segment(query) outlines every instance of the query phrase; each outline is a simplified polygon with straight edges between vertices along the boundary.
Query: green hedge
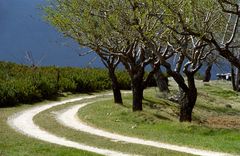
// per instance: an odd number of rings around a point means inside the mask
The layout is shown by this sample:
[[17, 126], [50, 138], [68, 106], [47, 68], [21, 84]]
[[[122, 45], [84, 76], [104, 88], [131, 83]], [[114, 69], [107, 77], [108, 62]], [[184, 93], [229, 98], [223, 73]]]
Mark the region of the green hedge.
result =
[[[51, 67], [30, 67], [7, 62], [0, 62], [0, 107], [13, 106], [19, 103], [32, 103], [46, 99], [57, 97], [59, 93], [66, 92], [71, 92], [75, 93], [80, 92], [93, 92], [111, 89], [111, 82], [108, 76], [108, 73], [106, 69], [81, 68], [65, 67], [58, 68], [53, 66]], [[130, 79], [127, 73], [123, 71], [118, 71], [116, 72], [121, 88], [125, 90], [131, 89], [131, 84]], [[150, 86], [155, 85], [152, 80]]]

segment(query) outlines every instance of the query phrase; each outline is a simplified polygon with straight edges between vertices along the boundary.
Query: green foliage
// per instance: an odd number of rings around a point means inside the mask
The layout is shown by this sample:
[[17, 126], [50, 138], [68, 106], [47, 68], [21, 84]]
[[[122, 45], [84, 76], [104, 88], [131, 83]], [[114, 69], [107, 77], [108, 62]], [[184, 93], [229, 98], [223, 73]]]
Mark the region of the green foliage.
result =
[[140, 30], [145, 35], [149, 37], [152, 35], [155, 36], [161, 26], [157, 19], [148, 15], [155, 10], [159, 9], [159, 5], [152, 1], [142, 1], [138, 0], [133, 2], [133, 1], [124, 0], [122, 1], [113, 1], [103, 0], [99, 1], [93, 0], [84, 1], [72, 0], [57, 0], [51, 2], [48, 6], [44, 8], [46, 21], [55, 27], [61, 32], [67, 36], [73, 39], [81, 45], [86, 46], [93, 49], [96, 49], [100, 47], [107, 50], [112, 53], [118, 52], [129, 43], [141, 38], [143, 34], [139, 33]]
[[121, 89], [130, 90], [131, 88], [131, 80], [128, 74], [124, 74], [126, 73], [123, 71], [119, 71], [116, 73], [119, 83], [120, 81], [120, 85]]
[[[104, 90], [111, 89], [111, 81], [108, 76], [108, 71], [103, 69], [82, 68], [84, 69], [66, 67], [62, 68], [52, 67], [36, 67], [38, 68], [24, 66], [11, 63], [0, 62], [0, 107], [13, 106], [19, 103], [32, 103], [38, 101], [51, 98], [58, 96], [61, 92], [74, 92], [72, 93], [81, 92], [91, 92], [100, 91]], [[123, 71], [117, 71], [117, 77], [119, 78], [119, 82], [122, 89], [131, 89], [131, 83], [127, 73]]]

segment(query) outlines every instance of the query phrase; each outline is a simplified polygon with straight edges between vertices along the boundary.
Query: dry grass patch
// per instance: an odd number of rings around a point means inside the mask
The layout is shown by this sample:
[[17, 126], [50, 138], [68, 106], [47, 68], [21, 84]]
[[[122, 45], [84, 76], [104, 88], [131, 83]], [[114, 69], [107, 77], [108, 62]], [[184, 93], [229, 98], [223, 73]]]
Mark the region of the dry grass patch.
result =
[[220, 128], [235, 129], [240, 129], [240, 116], [217, 116], [213, 117], [209, 117], [206, 122], [206, 126], [207, 125], [210, 127]]

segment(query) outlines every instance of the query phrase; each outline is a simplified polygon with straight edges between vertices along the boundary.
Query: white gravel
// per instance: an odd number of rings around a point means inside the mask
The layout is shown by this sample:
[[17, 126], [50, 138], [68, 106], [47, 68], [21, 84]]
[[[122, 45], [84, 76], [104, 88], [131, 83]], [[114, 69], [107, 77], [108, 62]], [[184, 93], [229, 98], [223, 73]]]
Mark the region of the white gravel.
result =
[[175, 151], [186, 153], [203, 156], [230, 156], [230, 154], [203, 150], [187, 147], [169, 144], [154, 141], [141, 139], [139, 138], [130, 137], [117, 134], [98, 129], [99, 128], [92, 127], [88, 125], [82, 121], [77, 117], [77, 114], [78, 110], [82, 108], [91, 103], [84, 103], [86, 104], [77, 105], [70, 107], [60, 114], [56, 115], [59, 122], [66, 126], [76, 130], [86, 132], [95, 135], [107, 138], [112, 139], [113, 142], [120, 141], [130, 143], [145, 145]]
[[[44, 130], [43, 130], [33, 122], [33, 118], [39, 113], [48, 109], [53, 108], [51, 107], [62, 105], [67, 103], [79, 101], [85, 99], [89, 99], [97, 97], [98, 96], [88, 96], [86, 97], [76, 98], [59, 102], [56, 102], [48, 104], [41, 106], [34, 107], [25, 111], [16, 114], [10, 117], [9, 116], [8, 123], [9, 125], [19, 132], [20, 132], [30, 137], [31, 137], [44, 141], [51, 143], [74, 148], [83, 150], [100, 154], [108, 156], [129, 156], [129, 154], [125, 154], [120, 152], [104, 149], [93, 147], [75, 142], [62, 137], [59, 137]], [[107, 95], [111, 95], [109, 94], [104, 94]]]
[[[33, 108], [18, 113], [8, 118], [8, 124], [17, 131], [21, 133], [30, 137], [34, 138], [51, 143], [73, 148], [79, 149], [100, 154], [108, 156], [128, 156], [134, 154], [127, 154], [115, 151], [93, 147], [83, 144], [69, 140], [66, 138], [60, 137], [50, 133], [42, 129], [37, 125], [33, 121], [34, 116], [41, 112], [56, 106], [62, 105], [67, 103], [79, 101], [85, 99], [90, 99], [95, 98], [101, 96], [108, 96], [113, 94], [103, 94], [105, 95], [92, 96], [88, 96], [79, 98], [75, 98], [68, 100], [66, 100], [59, 102], [50, 103], [45, 105], [33, 107]], [[71, 107], [57, 116], [58, 120], [65, 125], [74, 129], [110, 139], [115, 142], [118, 141], [129, 143], [139, 144], [144, 145], [176, 151], [198, 155], [207, 156], [230, 156], [230, 154], [209, 151], [180, 146], [174, 145], [148, 140], [125, 136], [108, 132], [89, 126], [76, 117], [78, 110], [91, 103], [84, 103], [86, 104], [76, 105]]]

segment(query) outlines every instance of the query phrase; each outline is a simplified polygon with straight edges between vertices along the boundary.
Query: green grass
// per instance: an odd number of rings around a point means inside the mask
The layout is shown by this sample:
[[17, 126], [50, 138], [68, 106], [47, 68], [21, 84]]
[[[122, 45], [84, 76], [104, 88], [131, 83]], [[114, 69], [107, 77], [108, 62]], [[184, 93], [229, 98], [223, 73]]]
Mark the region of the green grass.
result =
[[[54, 107], [54, 108], [47, 110], [37, 115], [34, 119], [35, 122], [41, 127], [50, 132], [77, 142], [80, 142], [89, 145], [112, 150], [119, 151], [126, 153], [144, 155], [153, 156], [160, 155], [164, 155], [175, 156], [175, 155], [182, 156], [186, 156], [191, 154], [180, 153], [172, 151], [162, 149], [158, 149], [156, 148], [133, 144], [120, 142], [114, 142], [102, 137], [100, 137], [86, 133], [77, 131], [63, 126], [57, 122], [54, 115], [58, 112], [60, 112], [67, 107], [77, 104], [85, 102], [83, 101], [80, 102], [74, 103], [66, 105]], [[106, 98], [103, 102], [107, 100]], [[100, 100], [100, 98], [97, 99]]]
[[[124, 95], [124, 106], [114, 105], [111, 99], [103, 98], [98, 98], [99, 101], [85, 107], [79, 112], [79, 117], [86, 122], [93, 126], [110, 131], [130, 136], [153, 140], [203, 149], [233, 153], [234, 154], [240, 154], [240, 131], [237, 125], [240, 125], [240, 122], [228, 127], [227, 123], [219, 123], [220, 125], [213, 123], [209, 123], [208, 120], [213, 117], [230, 117], [234, 119], [240, 119], [240, 98], [238, 94], [231, 91], [230, 84], [219, 81], [212, 82], [208, 84], [204, 84], [197, 80], [197, 85], [199, 89], [199, 97], [193, 115], [194, 120], [191, 124], [178, 122], [178, 115], [179, 109], [177, 104], [164, 99], [157, 98], [157, 93], [154, 88], [145, 90], [144, 111], [132, 113], [131, 108], [132, 97], [129, 95]], [[31, 138], [25, 136], [16, 132], [9, 127], [6, 122], [8, 117], [15, 113], [32, 107], [31, 105], [21, 105], [17, 107], [7, 108], [0, 108], [0, 156], [31, 156], [29, 155], [40, 156], [44, 155], [49, 156], [69, 155], [67, 156], [93, 156], [97, 154], [51, 144]], [[67, 107], [83, 102], [72, 103], [52, 108], [41, 113], [34, 118], [34, 121], [44, 129], [59, 136], [65, 137], [71, 140], [93, 146], [129, 153], [152, 156], [159, 155], [186, 155], [188, 154], [139, 145], [119, 142], [113, 142], [108, 139], [77, 131], [63, 126], [55, 121], [56, 112], [60, 112]], [[170, 88], [172, 92], [176, 93], [177, 86], [171, 82]], [[75, 97], [80, 95], [69, 95], [63, 99]], [[226, 108], [227, 104], [232, 106], [232, 108]], [[36, 105], [44, 104], [43, 102]]]
[[9, 126], [7, 123], [7, 118], [15, 113], [32, 107], [31, 105], [21, 105], [21, 106], [9, 108], [0, 108], [0, 156], [53, 156], [96, 156], [98, 155], [90, 152], [89, 152], [78, 150], [71, 148], [64, 147], [53, 144], [51, 144], [31, 138], [21, 134], [15, 131], [11, 128]]
[[[226, 152], [237, 154], [240, 154], [240, 140], [239, 129], [230, 127], [222, 128], [215, 128], [216, 125], [207, 122], [206, 120], [211, 117], [230, 116], [235, 119], [239, 119], [240, 110], [238, 104], [239, 99], [238, 94], [230, 92], [230, 88], [225, 86], [223, 82], [218, 82], [210, 83], [210, 85], [204, 85], [197, 81], [199, 88], [199, 96], [196, 107], [193, 114], [194, 121], [191, 124], [187, 123], [178, 123], [178, 105], [167, 100], [156, 98], [156, 94], [155, 89], [149, 89], [145, 91], [144, 110], [143, 112], [131, 112], [131, 96], [124, 97], [124, 106], [118, 106], [113, 104], [111, 99], [103, 102], [97, 102], [82, 109], [79, 113], [79, 117], [93, 126], [99, 127], [106, 130], [130, 136], [132, 136], [175, 144], [188, 146], [203, 149]], [[231, 104], [233, 108], [226, 108], [225, 104]], [[176, 87], [172, 84], [171, 88], [173, 91]], [[228, 91], [226, 95], [224, 93]], [[222, 125], [223, 127], [228, 125]]]

